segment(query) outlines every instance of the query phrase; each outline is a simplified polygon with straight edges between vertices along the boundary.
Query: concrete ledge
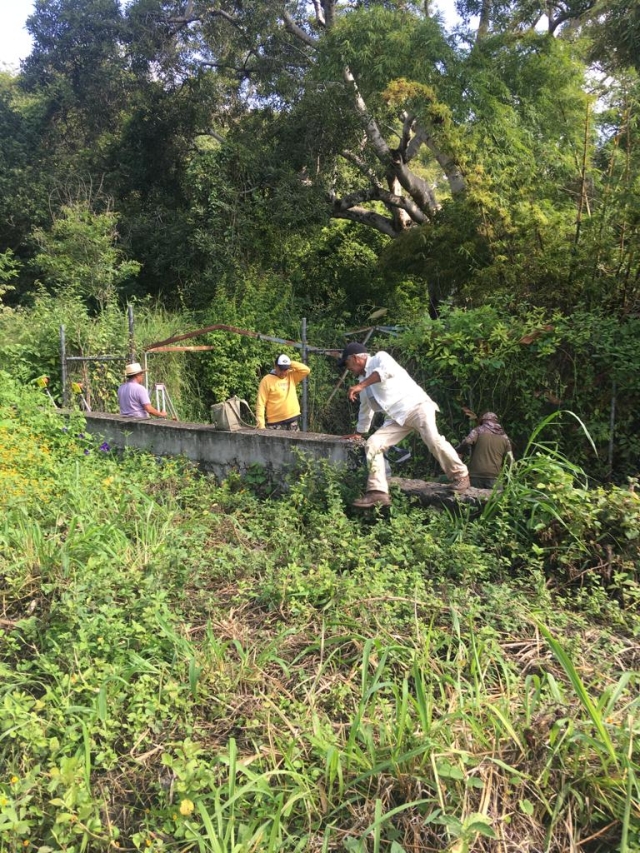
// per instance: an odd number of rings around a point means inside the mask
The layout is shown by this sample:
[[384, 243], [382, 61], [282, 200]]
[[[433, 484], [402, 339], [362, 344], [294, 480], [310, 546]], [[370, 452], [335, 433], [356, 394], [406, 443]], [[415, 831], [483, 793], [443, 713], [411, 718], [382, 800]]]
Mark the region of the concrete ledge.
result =
[[232, 472], [244, 473], [254, 464], [262, 465], [277, 481], [296, 461], [295, 451], [301, 451], [315, 460], [325, 459], [333, 465], [353, 467], [357, 458], [355, 442], [323, 434], [246, 429], [233, 432], [217, 431], [211, 425], [168, 421], [156, 419], [137, 419], [102, 413], [85, 413], [87, 431], [93, 435], [103, 437], [111, 446], [119, 449], [134, 448], [160, 456], [184, 456], [222, 480]]

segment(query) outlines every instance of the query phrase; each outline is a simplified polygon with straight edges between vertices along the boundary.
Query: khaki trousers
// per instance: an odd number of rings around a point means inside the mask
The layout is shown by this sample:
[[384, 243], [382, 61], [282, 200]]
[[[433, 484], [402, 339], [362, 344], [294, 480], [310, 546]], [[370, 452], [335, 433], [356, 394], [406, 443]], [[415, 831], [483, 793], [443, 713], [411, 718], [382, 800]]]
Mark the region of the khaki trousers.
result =
[[453, 447], [438, 431], [436, 423], [436, 404], [431, 401], [425, 401], [412, 411], [402, 426], [393, 421], [377, 430], [367, 441], [365, 447], [368, 470], [367, 491], [377, 491], [388, 492], [388, 484], [385, 467], [384, 450], [399, 442], [414, 430], [418, 432], [427, 447], [449, 479], [454, 480], [468, 475], [467, 467], [460, 459]]

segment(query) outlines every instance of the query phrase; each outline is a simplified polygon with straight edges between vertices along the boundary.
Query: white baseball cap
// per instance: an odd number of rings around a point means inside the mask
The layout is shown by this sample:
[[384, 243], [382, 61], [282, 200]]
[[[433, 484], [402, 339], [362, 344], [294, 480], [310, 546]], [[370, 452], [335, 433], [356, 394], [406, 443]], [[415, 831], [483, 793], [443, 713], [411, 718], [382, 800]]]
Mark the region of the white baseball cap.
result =
[[291, 368], [291, 360], [289, 356], [285, 354], [282, 354], [277, 357], [276, 362], [276, 366], [282, 369], [287, 369]]

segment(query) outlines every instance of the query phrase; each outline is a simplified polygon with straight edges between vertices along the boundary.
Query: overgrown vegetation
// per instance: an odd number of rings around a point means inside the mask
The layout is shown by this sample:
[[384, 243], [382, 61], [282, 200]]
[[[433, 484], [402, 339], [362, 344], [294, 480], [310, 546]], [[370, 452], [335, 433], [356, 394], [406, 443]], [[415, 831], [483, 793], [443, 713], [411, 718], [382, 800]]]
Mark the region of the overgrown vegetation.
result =
[[[442, 426], [456, 444], [468, 432], [472, 412], [497, 411], [520, 455], [534, 426], [553, 412], [570, 409], [583, 421], [593, 441], [592, 445], [573, 418], [558, 421], [544, 438], [586, 471], [593, 482], [627, 482], [627, 477], [638, 475], [640, 390], [637, 340], [640, 330], [637, 317], [621, 321], [598, 312], [548, 312], [525, 305], [487, 305], [474, 309], [447, 308], [436, 321], [425, 312], [407, 315], [398, 335], [376, 334], [370, 346], [390, 350], [440, 405]], [[59, 325], [65, 324], [68, 355], [127, 354], [127, 315], [114, 304], [94, 316], [78, 297], [56, 298], [43, 294], [32, 307], [0, 310], [0, 365], [27, 384], [46, 374], [50, 377], [49, 391], [61, 403], [59, 340]], [[260, 378], [270, 368], [279, 346], [218, 331], [194, 342], [214, 345], [212, 352], [156, 355], [150, 358], [151, 380], [166, 382], [182, 420], [208, 421], [208, 405], [236, 394], [253, 402]], [[207, 324], [224, 323], [276, 336], [300, 339], [299, 319], [292, 311], [288, 293], [275, 296], [269, 286], [248, 286], [234, 299], [221, 296], [206, 313], [171, 312], [143, 301], [135, 306], [137, 352], [154, 341]], [[356, 412], [341, 391], [332, 397], [338, 376], [333, 358], [310, 355], [310, 429], [339, 435], [351, 431]], [[122, 363], [95, 363], [72, 368], [71, 381], [80, 382], [95, 410], [117, 411], [116, 389], [122, 378]], [[320, 317], [309, 323], [310, 344], [340, 349], [347, 329]], [[416, 471], [438, 473], [418, 438], [412, 446]]]
[[[427, 850], [455, 853], [631, 853], [640, 849], [639, 721], [640, 561], [638, 312], [640, 305], [637, 10], [623, 0], [456, 2], [461, 24], [448, 33], [432, 4], [389, 0], [256, 3], [220, 0], [38, 0], [28, 24], [34, 48], [18, 74], [0, 77], [0, 850], [78, 853], [119, 849], [216, 853], [416, 853]], [[474, 413], [496, 410], [516, 446], [516, 458], [482, 513], [437, 514], [396, 497], [389, 515], [352, 516], [348, 509], [359, 475], [301, 461], [285, 493], [256, 467], [219, 485], [183, 462], [130, 453], [119, 456], [84, 433], [79, 393], [96, 409], [115, 411], [118, 360], [71, 368], [72, 412], [64, 421], [44, 392], [61, 403], [59, 327], [64, 324], [69, 355], [142, 355], [145, 346], [196, 327], [223, 323], [295, 340], [306, 317], [311, 344], [339, 349], [346, 333], [383, 317], [394, 333], [372, 336], [370, 346], [390, 350], [441, 406], [441, 429], [458, 443]], [[250, 400], [278, 349], [263, 341], [211, 333], [213, 351], [151, 356], [152, 380], [166, 383], [182, 420], [207, 420], [208, 405], [236, 393]], [[330, 398], [338, 377], [331, 359], [312, 356], [310, 429], [338, 434], [351, 432], [355, 414], [342, 393]], [[420, 441], [413, 445], [414, 474], [435, 473]], [[136, 308], [134, 353], [127, 336], [126, 304]]]
[[[638, 534], [640, 501], [634, 492], [614, 488], [589, 495], [574, 485], [565, 464], [534, 449], [482, 519], [449, 517], [396, 500], [391, 516], [365, 521], [344, 511], [358, 483], [327, 467], [302, 464], [285, 496], [257, 497], [249, 484], [232, 477], [220, 486], [181, 463], [133, 453], [120, 458], [83, 433], [81, 416], [67, 422], [41, 406], [41, 396], [1, 375], [0, 427], [2, 431], [0, 557], [3, 593], [0, 620], [0, 762], [0, 834], [3, 849], [79, 850], [283, 851], [546, 850], [633, 851], [640, 843], [638, 718]], [[608, 573], [596, 565], [604, 547], [609, 555]]]

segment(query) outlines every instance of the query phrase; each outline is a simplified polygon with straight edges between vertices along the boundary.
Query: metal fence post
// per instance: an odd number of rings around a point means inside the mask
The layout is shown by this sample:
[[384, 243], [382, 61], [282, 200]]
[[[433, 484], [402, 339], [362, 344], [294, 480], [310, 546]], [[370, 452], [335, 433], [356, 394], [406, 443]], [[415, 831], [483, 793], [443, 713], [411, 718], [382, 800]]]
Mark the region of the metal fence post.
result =
[[608, 446], [608, 478], [611, 479], [613, 471], [614, 448], [615, 434], [616, 410], [616, 404], [617, 400], [616, 393], [616, 382], [614, 378], [612, 382], [610, 409], [610, 430]]
[[61, 369], [62, 395], [63, 405], [65, 408], [69, 406], [69, 397], [67, 375], [66, 345], [65, 332], [65, 325], [60, 325], [60, 347]]
[[128, 321], [129, 349], [129, 363], [133, 362], [135, 359], [135, 348], [134, 325], [134, 316], [133, 307], [130, 303], [127, 307]]
[[[306, 377], [302, 384], [302, 431], [306, 432], [308, 429], [308, 381]], [[306, 365], [308, 360], [307, 341], [307, 319], [302, 317], [301, 344], [302, 342], [301, 354], [302, 362]]]

